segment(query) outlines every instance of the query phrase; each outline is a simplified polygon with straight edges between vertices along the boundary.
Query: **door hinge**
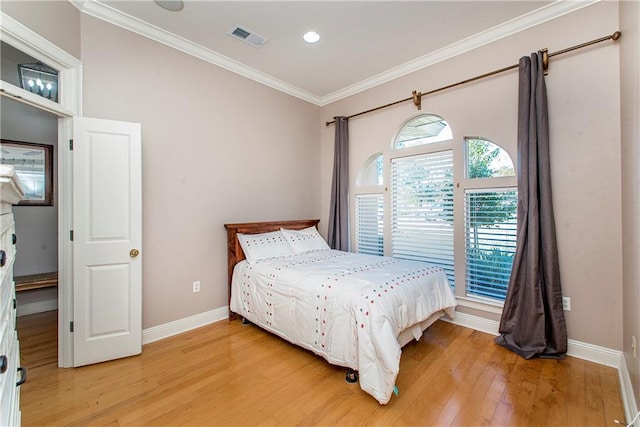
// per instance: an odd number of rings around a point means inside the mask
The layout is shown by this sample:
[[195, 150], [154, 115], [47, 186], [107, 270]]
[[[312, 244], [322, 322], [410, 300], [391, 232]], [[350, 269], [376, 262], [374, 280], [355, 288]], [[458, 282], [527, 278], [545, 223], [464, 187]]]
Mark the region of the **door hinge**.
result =
[[72, 321], [70, 321], [70, 330], [69, 330], [72, 334], [74, 331], [74, 322]]
[[70, 241], [74, 241], [74, 231], [72, 230], [70, 230]]
[[73, 139], [70, 139], [69, 142], [69, 148], [72, 152], [73, 150]]

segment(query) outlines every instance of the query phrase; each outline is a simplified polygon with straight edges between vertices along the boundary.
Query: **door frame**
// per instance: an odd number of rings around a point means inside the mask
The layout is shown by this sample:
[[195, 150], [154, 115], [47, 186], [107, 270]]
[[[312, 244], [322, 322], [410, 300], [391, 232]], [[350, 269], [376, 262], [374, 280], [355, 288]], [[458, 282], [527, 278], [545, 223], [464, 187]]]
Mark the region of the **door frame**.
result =
[[73, 249], [69, 234], [73, 224], [72, 185], [72, 158], [68, 140], [72, 140], [72, 116], [82, 116], [82, 62], [0, 10], [0, 40], [53, 67], [59, 71], [59, 83], [62, 90], [59, 94], [60, 102], [57, 104], [6, 82], [1, 82], [1, 94], [15, 100], [59, 116], [58, 126], [58, 259], [58, 367], [73, 367], [73, 339], [69, 326], [73, 318]]

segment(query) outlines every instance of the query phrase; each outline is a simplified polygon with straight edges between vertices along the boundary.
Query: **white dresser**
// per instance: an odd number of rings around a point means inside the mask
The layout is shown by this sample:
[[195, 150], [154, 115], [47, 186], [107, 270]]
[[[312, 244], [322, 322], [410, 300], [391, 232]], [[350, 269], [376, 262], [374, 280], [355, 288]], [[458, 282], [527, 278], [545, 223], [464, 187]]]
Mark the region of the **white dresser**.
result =
[[16, 316], [15, 289], [13, 279], [13, 267], [16, 252], [15, 248], [16, 238], [12, 205], [21, 200], [25, 195], [12, 166], [6, 165], [0, 165], [0, 308], [0, 426], [17, 426], [21, 424], [20, 400], [20, 386], [26, 379], [26, 369], [20, 366], [20, 360], [19, 343], [15, 327], [16, 323]]

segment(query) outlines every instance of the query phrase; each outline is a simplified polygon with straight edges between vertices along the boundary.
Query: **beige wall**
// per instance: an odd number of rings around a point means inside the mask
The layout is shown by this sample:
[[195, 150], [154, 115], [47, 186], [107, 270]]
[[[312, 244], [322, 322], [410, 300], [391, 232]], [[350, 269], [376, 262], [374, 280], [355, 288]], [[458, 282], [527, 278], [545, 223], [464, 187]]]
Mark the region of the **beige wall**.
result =
[[[88, 16], [82, 16], [82, 53], [84, 85], [84, 114], [90, 117], [138, 122], [142, 124], [143, 192], [143, 327], [148, 328], [227, 305], [227, 272], [225, 223], [318, 217], [320, 213], [319, 197], [319, 108], [155, 42]], [[201, 281], [201, 293], [192, 294], [192, 283], [195, 279]]]
[[640, 4], [636, 1], [625, 1], [620, 3], [620, 28], [623, 34], [620, 44], [621, 54], [621, 96], [622, 166], [622, 206], [623, 248], [623, 348], [625, 358], [635, 392], [636, 404], [640, 404], [640, 365], [637, 357], [634, 359], [631, 347], [632, 336], [640, 340], [640, 315], [638, 309], [640, 298], [640, 155]]
[[[318, 108], [88, 16], [81, 15], [66, 2], [54, 11], [69, 25], [52, 27], [48, 21], [35, 20], [26, 5], [3, 1], [2, 9], [78, 57], [82, 53], [84, 80], [84, 107], [86, 116], [141, 122], [143, 131], [144, 314], [143, 327], [147, 328], [226, 305], [226, 271], [224, 223], [269, 219], [321, 217], [321, 230], [326, 232], [334, 129], [322, 124], [335, 115], [348, 115], [408, 96], [413, 89], [425, 91], [513, 63], [521, 56], [546, 46], [552, 51], [611, 33], [618, 28], [617, 3], [600, 3], [322, 108]], [[551, 125], [554, 195], [564, 293], [572, 298], [572, 311], [567, 313], [569, 337], [577, 340], [616, 349], [629, 348], [622, 334], [623, 305], [621, 148], [620, 143], [620, 87], [618, 45], [610, 42], [552, 59], [548, 82]], [[441, 114], [451, 123], [457, 141], [468, 134], [488, 137], [515, 154], [516, 74], [511, 72], [423, 99], [423, 111]], [[351, 182], [370, 153], [386, 150], [401, 124], [417, 113], [411, 102], [351, 120]], [[625, 248], [625, 256], [630, 260], [624, 276], [637, 283], [632, 261], [636, 256]], [[202, 292], [191, 294], [191, 281], [202, 281]], [[637, 297], [637, 285], [624, 286], [624, 294]], [[638, 324], [626, 305], [625, 325]], [[629, 207], [625, 221], [628, 231], [633, 213]], [[628, 126], [625, 132], [637, 131], [637, 127]]]
[[[569, 338], [614, 349], [622, 349], [622, 292], [620, 124], [618, 44], [609, 43], [552, 59], [547, 80], [550, 116], [552, 174], [563, 293], [572, 298], [572, 311], [566, 313]], [[458, 81], [516, 63], [521, 56], [545, 47], [552, 52], [612, 33], [618, 28], [617, 3], [603, 2], [554, 20], [359, 94], [323, 107], [322, 120], [339, 115], [348, 115], [410, 96], [412, 89], [424, 92]], [[501, 145], [514, 156], [516, 152], [517, 74], [516, 70], [424, 98], [422, 112], [432, 112], [444, 117], [452, 126], [456, 143], [461, 145], [463, 136], [484, 136]], [[397, 106], [350, 120], [351, 176], [352, 183], [364, 162], [373, 153], [386, 150], [403, 123], [418, 112], [410, 101]], [[328, 206], [333, 150], [334, 127], [322, 129], [321, 186], [322, 206]], [[326, 214], [323, 210], [322, 220], [326, 226]], [[496, 317], [485, 313], [487, 319]]]
[[75, 57], [80, 59], [80, 12], [69, 1], [59, 0], [37, 1], [13, 0], [1, 0], [0, 5], [1, 10], [20, 22], [26, 25], [31, 29]]

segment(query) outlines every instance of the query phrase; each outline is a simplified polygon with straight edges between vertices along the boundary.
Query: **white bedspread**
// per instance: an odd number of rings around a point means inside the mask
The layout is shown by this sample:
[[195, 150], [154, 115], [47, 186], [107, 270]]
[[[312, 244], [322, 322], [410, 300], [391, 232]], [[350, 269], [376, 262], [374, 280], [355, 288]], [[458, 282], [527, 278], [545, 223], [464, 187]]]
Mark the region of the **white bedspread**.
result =
[[401, 350], [397, 337], [401, 331], [412, 327], [442, 309], [452, 318], [456, 301], [444, 271], [439, 267], [425, 263], [385, 257], [370, 256], [332, 250], [319, 250], [300, 254], [259, 261], [252, 264], [243, 261], [234, 268], [230, 310], [293, 343], [324, 357], [329, 363], [358, 370], [361, 388], [384, 405], [390, 400], [398, 373]]

